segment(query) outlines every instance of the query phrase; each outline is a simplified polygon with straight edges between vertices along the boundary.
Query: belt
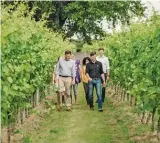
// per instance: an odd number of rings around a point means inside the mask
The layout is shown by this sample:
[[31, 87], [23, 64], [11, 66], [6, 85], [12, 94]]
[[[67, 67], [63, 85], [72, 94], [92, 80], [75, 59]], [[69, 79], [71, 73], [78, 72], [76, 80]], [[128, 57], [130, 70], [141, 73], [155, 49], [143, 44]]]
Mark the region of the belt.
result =
[[96, 80], [100, 79], [102, 78], [93, 78], [91, 79]]
[[59, 75], [59, 76], [67, 78], [67, 77], [71, 77], [72, 76], [67, 76]]

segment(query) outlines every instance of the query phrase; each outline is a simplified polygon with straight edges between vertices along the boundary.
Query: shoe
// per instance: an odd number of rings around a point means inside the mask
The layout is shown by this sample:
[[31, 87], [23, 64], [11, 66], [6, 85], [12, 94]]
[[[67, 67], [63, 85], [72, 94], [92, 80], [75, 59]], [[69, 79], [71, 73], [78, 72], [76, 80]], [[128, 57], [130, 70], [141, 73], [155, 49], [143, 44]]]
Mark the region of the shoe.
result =
[[58, 107], [58, 108], [59, 113], [62, 109], [62, 107]]
[[67, 108], [66, 111], [71, 111], [71, 109], [69, 108]]
[[94, 110], [94, 107], [90, 107], [90, 110]]
[[100, 107], [99, 112], [103, 112], [103, 109], [101, 108]]

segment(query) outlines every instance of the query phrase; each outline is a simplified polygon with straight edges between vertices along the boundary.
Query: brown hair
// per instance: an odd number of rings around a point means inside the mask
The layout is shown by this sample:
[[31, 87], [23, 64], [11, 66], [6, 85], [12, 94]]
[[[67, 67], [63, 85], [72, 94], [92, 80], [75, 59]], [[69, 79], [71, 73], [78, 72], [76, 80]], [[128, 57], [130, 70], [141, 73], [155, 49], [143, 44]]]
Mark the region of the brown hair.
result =
[[98, 51], [103, 50], [104, 52], [104, 48], [99, 48]]
[[70, 54], [71, 56], [71, 51], [70, 50], [66, 50], [65, 52], [65, 56], [66, 54]]
[[91, 59], [89, 57], [85, 57], [82, 61], [82, 64], [85, 65], [86, 65], [86, 61], [87, 59], [90, 63]]
[[90, 56], [92, 56], [96, 55], [96, 52], [94, 51], [90, 53]]

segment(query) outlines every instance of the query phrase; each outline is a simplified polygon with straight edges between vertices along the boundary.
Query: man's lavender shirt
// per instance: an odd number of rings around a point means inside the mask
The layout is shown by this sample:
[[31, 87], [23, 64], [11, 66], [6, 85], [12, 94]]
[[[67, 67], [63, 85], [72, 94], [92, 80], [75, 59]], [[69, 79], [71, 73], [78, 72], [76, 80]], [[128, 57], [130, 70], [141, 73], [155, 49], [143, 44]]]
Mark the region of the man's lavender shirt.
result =
[[75, 65], [75, 61], [71, 60], [73, 59], [67, 60], [63, 58], [60, 58], [57, 64], [56, 71], [56, 75], [58, 76], [62, 75], [60, 76], [66, 76], [75, 77], [76, 76]]

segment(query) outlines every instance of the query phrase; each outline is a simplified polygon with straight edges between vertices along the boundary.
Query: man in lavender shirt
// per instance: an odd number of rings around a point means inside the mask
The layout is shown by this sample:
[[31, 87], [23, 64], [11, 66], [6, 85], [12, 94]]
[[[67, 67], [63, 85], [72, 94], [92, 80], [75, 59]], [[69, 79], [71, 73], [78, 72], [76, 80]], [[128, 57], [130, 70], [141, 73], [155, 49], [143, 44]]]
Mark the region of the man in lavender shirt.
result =
[[[60, 94], [58, 95], [63, 96], [63, 93], [65, 87], [65, 96], [67, 111], [70, 111], [71, 109], [71, 102], [70, 93], [71, 85], [74, 85], [75, 83], [75, 75], [76, 77], [75, 68], [75, 63], [71, 58], [71, 51], [67, 50], [66, 52], [65, 50], [65, 58], [60, 58], [57, 64], [56, 71], [56, 76], [55, 81], [56, 83], [58, 79], [58, 85], [60, 93]], [[62, 107], [62, 101], [60, 101], [58, 107], [58, 111], [61, 111]], [[60, 99], [62, 99], [61, 97]]]

